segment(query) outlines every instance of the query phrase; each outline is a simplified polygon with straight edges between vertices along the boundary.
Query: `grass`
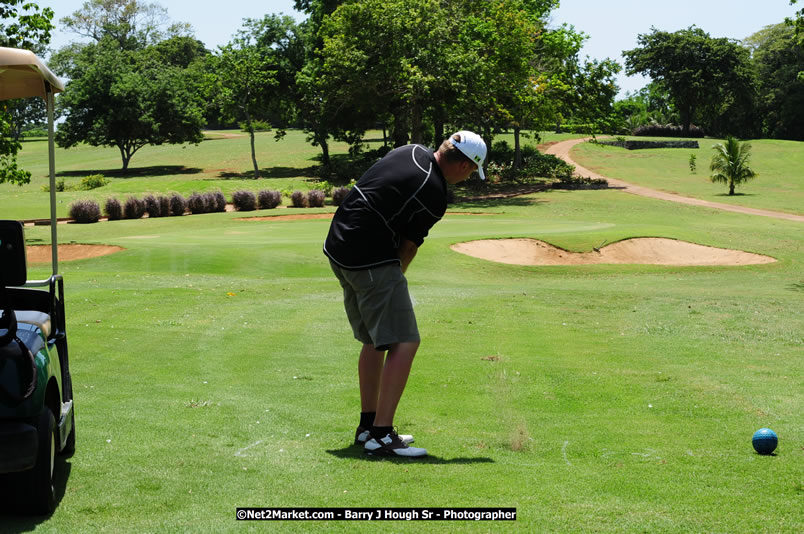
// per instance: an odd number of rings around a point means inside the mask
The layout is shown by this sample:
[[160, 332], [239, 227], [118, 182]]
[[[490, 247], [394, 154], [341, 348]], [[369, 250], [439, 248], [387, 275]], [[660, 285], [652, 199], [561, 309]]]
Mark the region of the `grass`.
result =
[[[712, 201], [732, 204], [754, 208], [774, 210], [797, 214], [804, 214], [804, 181], [800, 172], [804, 165], [804, 146], [801, 142], [776, 140], [749, 140], [752, 146], [750, 166], [758, 173], [758, 177], [738, 187], [734, 196], [728, 196], [728, 186], [712, 183], [709, 179], [709, 164], [714, 153], [711, 146], [724, 140], [712, 139], [698, 139], [700, 149], [681, 149], [675, 148], [630, 150], [609, 146], [584, 143], [573, 148], [571, 156], [577, 163], [600, 174], [656, 189]], [[696, 154], [697, 170], [693, 174], [689, 168], [689, 159], [691, 154]]]
[[[237, 506], [386, 507], [515, 506], [517, 523], [386, 523], [394, 532], [513, 530], [527, 532], [799, 532], [802, 521], [804, 371], [804, 318], [801, 313], [804, 239], [800, 223], [695, 208], [609, 191], [552, 191], [513, 199], [465, 203], [453, 209], [484, 215], [448, 216], [434, 228], [408, 272], [423, 342], [395, 423], [432, 454], [422, 462], [374, 460], [350, 446], [359, 410], [356, 381], [357, 344], [351, 337], [337, 284], [320, 249], [329, 224], [325, 220], [256, 222], [228, 213], [59, 227], [62, 242], [116, 244], [128, 250], [110, 256], [63, 264], [77, 416], [77, 453], [59, 469], [69, 475], [56, 514], [41, 521], [6, 515], [1, 520], [11, 531], [76, 532], [234, 532], [276, 529], [286, 532], [372, 532], [377, 527], [366, 523], [285, 522], [268, 526], [234, 521]], [[570, 250], [587, 251], [603, 242], [638, 236], [669, 237], [774, 256], [778, 263], [744, 267], [581, 266], [575, 267], [523, 267], [491, 263], [451, 252], [450, 244], [475, 238], [535, 237]], [[750, 449], [753, 431], [767, 425], [779, 434], [777, 455], [763, 458]], [[30, 243], [48, 241], [48, 228], [26, 228]], [[30, 277], [46, 276], [47, 266], [32, 266]]]

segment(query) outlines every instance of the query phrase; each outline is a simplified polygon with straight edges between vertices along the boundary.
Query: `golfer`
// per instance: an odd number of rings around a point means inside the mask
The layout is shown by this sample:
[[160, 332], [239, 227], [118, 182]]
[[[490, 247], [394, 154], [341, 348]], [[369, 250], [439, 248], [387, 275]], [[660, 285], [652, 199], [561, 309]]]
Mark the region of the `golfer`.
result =
[[366, 453], [392, 456], [421, 457], [427, 454], [426, 449], [408, 446], [413, 442], [412, 436], [398, 435], [393, 425], [394, 415], [405, 387], [420, 340], [416, 321], [404, 274], [432, 226], [443, 217], [447, 204], [447, 185], [464, 181], [476, 170], [484, 180], [482, 165], [488, 151], [482, 138], [473, 132], [461, 131], [444, 141], [436, 152], [415, 143], [394, 149], [365, 172], [336, 211], [324, 245], [324, 251], [343, 289], [345, 310], [356, 339], [362, 343], [358, 365], [361, 406], [360, 422], [355, 434], [355, 444], [363, 446]]

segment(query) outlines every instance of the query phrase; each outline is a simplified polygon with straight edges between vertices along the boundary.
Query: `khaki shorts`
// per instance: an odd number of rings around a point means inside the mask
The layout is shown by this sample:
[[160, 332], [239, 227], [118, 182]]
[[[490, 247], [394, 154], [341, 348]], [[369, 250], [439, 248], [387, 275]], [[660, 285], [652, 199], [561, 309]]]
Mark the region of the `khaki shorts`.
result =
[[387, 350], [393, 344], [404, 342], [419, 342], [420, 338], [410, 296], [408, 292], [407, 281], [398, 264], [385, 265], [370, 269], [356, 271], [343, 269], [330, 261], [332, 270], [339, 280], [343, 290], [345, 309], [356, 339], [365, 344], [373, 345], [376, 350]]

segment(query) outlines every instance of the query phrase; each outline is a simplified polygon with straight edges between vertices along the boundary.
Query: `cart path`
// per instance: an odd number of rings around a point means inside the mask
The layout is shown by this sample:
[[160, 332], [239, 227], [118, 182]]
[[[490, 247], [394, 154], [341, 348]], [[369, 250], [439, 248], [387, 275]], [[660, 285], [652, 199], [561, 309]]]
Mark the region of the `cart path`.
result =
[[627, 193], [690, 205], [741, 213], [795, 221], [804, 222], [804, 215], [798, 215], [775, 211], [751, 208], [709, 201], [656, 190], [598, 174], [580, 165], [571, 159], [569, 155], [570, 149], [578, 144], [586, 141], [590, 138], [582, 138], [559, 142], [548, 147], [545, 152], [556, 156], [576, 167], [576, 173], [585, 176], [607, 180], [610, 185]]

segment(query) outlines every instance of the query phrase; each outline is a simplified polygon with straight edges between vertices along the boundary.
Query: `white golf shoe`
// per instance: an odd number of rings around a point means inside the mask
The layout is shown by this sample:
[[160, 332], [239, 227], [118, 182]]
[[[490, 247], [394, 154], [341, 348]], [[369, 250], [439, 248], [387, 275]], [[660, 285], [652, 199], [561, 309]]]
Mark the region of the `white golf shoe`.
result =
[[[358, 425], [355, 435], [354, 445], [363, 446], [371, 439], [370, 430]], [[415, 442], [413, 435], [403, 434], [399, 436], [400, 440], [406, 445]]]
[[364, 446], [364, 453], [371, 455], [378, 455], [404, 457], [423, 457], [427, 455], [427, 451], [423, 448], [411, 447], [404, 442], [395, 430], [378, 440], [375, 438], [369, 439]]

